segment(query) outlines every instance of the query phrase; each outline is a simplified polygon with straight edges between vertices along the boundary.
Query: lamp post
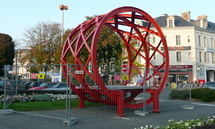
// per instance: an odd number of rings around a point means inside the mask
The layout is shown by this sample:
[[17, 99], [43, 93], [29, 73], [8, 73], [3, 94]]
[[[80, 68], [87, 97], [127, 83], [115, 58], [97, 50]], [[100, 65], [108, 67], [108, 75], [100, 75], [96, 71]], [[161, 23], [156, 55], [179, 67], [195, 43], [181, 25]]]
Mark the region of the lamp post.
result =
[[[61, 5], [63, 4], [59, 5], [59, 8], [62, 12], [62, 24], [61, 28], [62, 26], [61, 30], [62, 28], [61, 35], [61, 48], [63, 46], [63, 42], [64, 28], [64, 10], [68, 10], [68, 6], [66, 5]], [[62, 73], [62, 65], [60, 65], [60, 72], [58, 73]]]
[[17, 60], [18, 56], [17, 57], [18, 53], [18, 50], [19, 49], [15, 50], [15, 55], [16, 53], [15, 58], [16, 59], [15, 63], [16, 61], [15, 66], [15, 70], [16, 74], [15, 76], [16, 82], [16, 86], [15, 84], [16, 88], [15, 86], [16, 94], [17, 96], [18, 83], [18, 73], [17, 75], [18, 69], [18, 65], [17, 67], [18, 63], [18, 58]]
[[59, 7], [62, 12], [62, 28], [61, 41], [61, 45], [63, 45], [63, 41], [64, 27], [64, 10], [68, 10], [68, 6], [66, 5], [61, 5], [63, 4], [59, 5]]

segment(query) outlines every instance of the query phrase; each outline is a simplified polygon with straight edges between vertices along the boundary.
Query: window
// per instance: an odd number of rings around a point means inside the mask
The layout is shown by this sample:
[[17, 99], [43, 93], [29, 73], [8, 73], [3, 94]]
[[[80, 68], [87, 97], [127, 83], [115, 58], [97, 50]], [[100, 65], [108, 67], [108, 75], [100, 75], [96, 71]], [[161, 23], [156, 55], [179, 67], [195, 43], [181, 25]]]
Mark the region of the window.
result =
[[210, 53], [207, 52], [207, 62], [210, 63], [210, 59], [209, 56], [210, 58]]
[[181, 52], [176, 52], [176, 60], [177, 62], [181, 62]]
[[188, 52], [188, 57], [190, 61], [191, 59], [191, 52]]
[[215, 38], [213, 42], [214, 44], [213, 47], [214, 45], [214, 50], [215, 48]]
[[204, 56], [204, 60], [205, 64], [207, 61], [206, 57], [207, 59], [207, 53], [205, 51]]
[[180, 42], [180, 35], [176, 35], [176, 45], [181, 45]]
[[209, 54], [210, 53], [206, 52], [204, 54], [204, 62], [207, 63], [209, 62]]
[[138, 40], [137, 42], [137, 47], [140, 47], [141, 45], [141, 44]]
[[199, 46], [203, 46], [201, 44], [201, 36], [198, 36]]
[[[163, 62], [167, 61], [166, 60], [165, 56], [161, 56], [163, 57]], [[165, 55], [164, 51], [163, 54], [164, 55]]]
[[215, 54], [213, 52], [212, 57], [212, 63], [215, 63]]
[[167, 27], [175, 27], [175, 22], [174, 24], [175, 20], [175, 17], [174, 16], [170, 16], [168, 17], [167, 18]]
[[204, 37], [204, 47], [206, 47], [206, 37]]
[[190, 41], [190, 36], [188, 36], [188, 44]]
[[141, 56], [139, 54], [137, 57], [139, 64], [141, 61]]
[[199, 52], [199, 62], [202, 62], [202, 52]]
[[155, 37], [153, 37], [153, 41], [151, 42], [155, 43]]
[[211, 38], [211, 48], [214, 48], [214, 40], [215, 39]]
[[155, 53], [153, 59], [156, 60], [156, 55]]
[[207, 45], [206, 43], [207, 47], [210, 47], [210, 42], [208, 37], [207, 39]]
[[173, 27], [173, 20], [169, 20], [169, 27]]

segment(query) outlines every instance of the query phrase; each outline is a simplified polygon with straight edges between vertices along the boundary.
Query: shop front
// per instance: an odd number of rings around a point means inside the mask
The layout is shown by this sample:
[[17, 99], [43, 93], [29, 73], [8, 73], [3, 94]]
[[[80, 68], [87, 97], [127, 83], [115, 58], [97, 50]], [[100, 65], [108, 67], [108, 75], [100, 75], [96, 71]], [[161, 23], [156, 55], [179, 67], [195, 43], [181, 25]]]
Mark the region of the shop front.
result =
[[[193, 80], [193, 66], [191, 65], [170, 65], [169, 68], [169, 72], [168, 77], [167, 84], [171, 84], [173, 83], [177, 84], [183, 82], [193, 82], [196, 80]], [[157, 65], [156, 67], [158, 67]]]
[[194, 80], [193, 81], [193, 76], [192, 72], [193, 66], [191, 65], [170, 65], [169, 68], [169, 73], [168, 82], [169, 84], [173, 83], [177, 83], [175, 84], [182, 82], [193, 82]]

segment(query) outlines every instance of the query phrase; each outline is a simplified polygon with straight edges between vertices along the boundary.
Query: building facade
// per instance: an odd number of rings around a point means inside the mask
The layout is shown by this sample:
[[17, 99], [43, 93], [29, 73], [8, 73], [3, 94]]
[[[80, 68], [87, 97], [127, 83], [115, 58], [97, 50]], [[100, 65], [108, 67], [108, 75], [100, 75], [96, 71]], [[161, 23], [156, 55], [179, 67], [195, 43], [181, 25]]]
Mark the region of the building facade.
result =
[[16, 72], [19, 77], [19, 79], [25, 79], [29, 80], [30, 78], [30, 74], [29, 67], [25, 67], [30, 64], [28, 63], [30, 62], [26, 62], [23, 64], [19, 61], [23, 59], [21, 58], [24, 58], [29, 52], [30, 48], [26, 47], [22, 47], [22, 48], [17, 49], [15, 53], [15, 56], [13, 66], [13, 73], [16, 74]]
[[[186, 12], [181, 14], [181, 16], [177, 16], [169, 15], [165, 14], [156, 18], [155, 19], [160, 26], [165, 36], [168, 45], [170, 61], [169, 72], [169, 77], [168, 82], [173, 83], [177, 83], [183, 81], [191, 82], [198, 81], [215, 81], [215, 23], [208, 21], [207, 15], [201, 15], [195, 20], [190, 19], [190, 12]], [[155, 56], [153, 63], [156, 67], [156, 64], [160, 64], [161, 60], [160, 58]], [[155, 41], [156, 37], [150, 37], [149, 41], [152, 45]]]

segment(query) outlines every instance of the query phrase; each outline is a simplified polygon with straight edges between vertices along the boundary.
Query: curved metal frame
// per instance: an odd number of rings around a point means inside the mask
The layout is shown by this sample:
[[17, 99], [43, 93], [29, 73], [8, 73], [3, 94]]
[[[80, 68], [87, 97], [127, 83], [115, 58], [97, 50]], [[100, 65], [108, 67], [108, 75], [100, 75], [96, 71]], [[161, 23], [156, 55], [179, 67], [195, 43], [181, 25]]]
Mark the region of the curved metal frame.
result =
[[[71, 74], [82, 84], [82, 88], [77, 88], [76, 84], [71, 84], [71, 88], [78, 96], [84, 100], [95, 102], [99, 102], [112, 105], [118, 105], [118, 97], [117, 90], [108, 90], [106, 86], [103, 82], [101, 77], [99, 73], [98, 67], [93, 67], [91, 72], [88, 71], [87, 65], [91, 62], [93, 66], [97, 66], [97, 59], [96, 55], [98, 39], [100, 35], [101, 31], [104, 26], [107, 26], [116, 32], [123, 41], [128, 54], [128, 67], [136, 68], [134, 61], [138, 56], [145, 60], [144, 64], [146, 69], [144, 75], [139, 71], [136, 71], [145, 78], [142, 79], [148, 80], [154, 76], [159, 76], [161, 79], [160, 86], [156, 89], [147, 89], [148, 93], [159, 95], [164, 87], [165, 84], [168, 77], [169, 62], [169, 58], [168, 47], [164, 36], [161, 29], [154, 19], [150, 15], [143, 11], [137, 8], [133, 7], [126, 6], [115, 9], [108, 13], [103, 15], [98, 16], [91, 20], [83, 23], [79, 25], [74, 29], [70, 33], [64, 44], [62, 52], [62, 64], [67, 64], [67, 56], [70, 52], [74, 58], [73, 64], [76, 65], [74, 70], [83, 70], [84, 74], [80, 75], [75, 74], [73, 70], [70, 69]], [[138, 108], [143, 107], [143, 103], [130, 103], [138, 94], [143, 92], [143, 90], [131, 90], [131, 96], [127, 98], [124, 98], [124, 107], [133, 108]], [[87, 75], [96, 82], [99, 88], [93, 88], [88, 84], [84, 80], [85, 75]], [[159, 58], [163, 58], [163, 62], [157, 67], [153, 65], [152, 61], [155, 54], [159, 55]], [[80, 54], [83, 49], [87, 50], [89, 54], [88, 58], [86, 62], [82, 62], [80, 58]], [[140, 43], [140, 47], [138, 49], [129, 44], [132, 40], [136, 40]], [[147, 105], [155, 101], [153, 94], [152, 97], [147, 99], [146, 104]], [[158, 42], [153, 44], [149, 41], [152, 36], [156, 38]], [[135, 23], [138, 19], [144, 21], [144, 25], [142, 26]], [[68, 76], [66, 70], [67, 70], [66, 65], [63, 65], [64, 76]], [[101, 94], [105, 95], [108, 99], [101, 98], [96, 94]], [[151, 75], [148, 74], [150, 68], [155, 69]], [[129, 77], [132, 74], [132, 70], [130, 68], [128, 73]], [[84, 93], [88, 93], [91, 97], [84, 96]], [[128, 30], [121, 29], [124, 27], [130, 28]], [[135, 56], [132, 56], [132, 51], [135, 52]], [[123, 85], [127, 85], [125, 81]], [[161, 72], [162, 69], [165, 72]]]

